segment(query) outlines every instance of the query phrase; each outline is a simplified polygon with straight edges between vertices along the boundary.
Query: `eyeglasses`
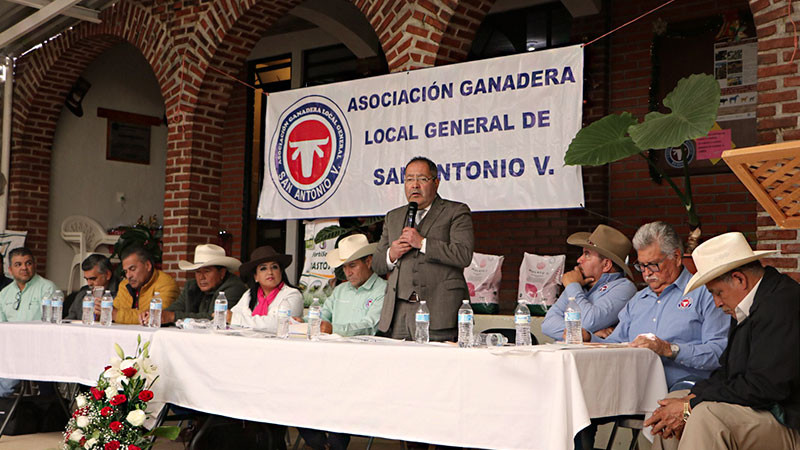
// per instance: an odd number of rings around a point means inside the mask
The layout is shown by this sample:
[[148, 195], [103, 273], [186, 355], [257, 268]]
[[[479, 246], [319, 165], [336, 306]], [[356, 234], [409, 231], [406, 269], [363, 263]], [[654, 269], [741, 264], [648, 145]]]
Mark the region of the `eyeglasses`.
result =
[[434, 178], [425, 176], [406, 176], [404, 180], [406, 184], [412, 183], [416, 181], [420, 183], [421, 184], [426, 184], [434, 180]]
[[22, 292], [20, 290], [16, 295], [16, 301], [14, 309], [18, 311], [21, 303]]
[[649, 269], [651, 272], [656, 273], [660, 271], [659, 265], [665, 261], [669, 256], [666, 256], [659, 260], [659, 261], [648, 263], [643, 264], [639, 262], [634, 263], [633, 265], [636, 270], [641, 273], [646, 269]]

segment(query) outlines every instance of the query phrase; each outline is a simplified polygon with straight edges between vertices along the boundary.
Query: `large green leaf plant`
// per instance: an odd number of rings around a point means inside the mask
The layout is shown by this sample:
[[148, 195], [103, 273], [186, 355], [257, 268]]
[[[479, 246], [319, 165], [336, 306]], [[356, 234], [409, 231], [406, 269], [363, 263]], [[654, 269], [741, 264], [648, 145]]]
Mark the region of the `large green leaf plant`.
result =
[[642, 157], [673, 189], [687, 211], [689, 225], [693, 232], [690, 238], [690, 248], [699, 238], [700, 221], [692, 196], [690, 175], [685, 157], [683, 167], [684, 185], [682, 190], [646, 153], [651, 149], [662, 149], [670, 147], [680, 147], [685, 141], [705, 137], [716, 122], [720, 96], [719, 83], [709, 74], [695, 74], [678, 81], [676, 88], [665, 97], [663, 105], [671, 111], [666, 114], [654, 111], [645, 115], [641, 123], [629, 112], [609, 115], [580, 130], [572, 141], [565, 156], [565, 165], [583, 165], [596, 166], [611, 163], [635, 155]]

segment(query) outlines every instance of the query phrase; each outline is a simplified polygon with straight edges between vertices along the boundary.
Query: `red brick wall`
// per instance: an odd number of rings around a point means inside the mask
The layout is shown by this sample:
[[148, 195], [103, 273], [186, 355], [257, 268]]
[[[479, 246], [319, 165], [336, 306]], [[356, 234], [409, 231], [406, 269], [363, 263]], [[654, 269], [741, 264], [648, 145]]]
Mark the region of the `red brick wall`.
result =
[[[796, 4], [782, 0], [751, 0], [750, 4], [756, 25], [759, 39], [759, 76], [758, 120], [759, 140], [761, 144], [795, 140], [800, 139], [797, 120], [797, 114], [800, 109], [798, 98], [798, 89], [800, 78], [797, 74], [800, 57], [800, 50], [795, 50], [796, 27], [800, 25], [800, 16]], [[775, 258], [765, 258], [765, 263], [772, 265], [789, 274], [800, 282], [800, 267], [797, 262], [800, 255], [800, 232], [796, 230], [783, 230], [778, 228], [773, 220], [759, 207], [757, 222], [758, 249], [780, 251]], [[791, 15], [789, 9], [790, 3], [792, 8]]]
[[[694, 0], [674, 3], [614, 34], [608, 38], [611, 48], [611, 92], [610, 113], [628, 111], [639, 117], [647, 113], [652, 69], [650, 47], [653, 37], [653, 21], [658, 18], [667, 22], [681, 22], [749, 8], [745, 1]], [[612, 218], [634, 227], [653, 220], [663, 220], [675, 226], [681, 236], [688, 236], [687, 215], [679, 199], [666, 182], [661, 185], [654, 183], [649, 176], [648, 164], [641, 158], [633, 157], [610, 165], [609, 210]], [[702, 222], [703, 236], [707, 237], [733, 230], [749, 233], [752, 239], [756, 229], [755, 216], [756, 202], [734, 175], [728, 174], [700, 175], [692, 177], [694, 199]], [[646, 0], [634, 2], [614, 2], [612, 14], [613, 28], [663, 3], [659, 1]], [[677, 184], [682, 187], [682, 178], [676, 178]]]
[[[222, 139], [222, 168], [220, 184], [220, 228], [225, 230], [232, 234], [232, 250], [231, 255], [238, 258], [246, 257], [242, 252], [243, 210], [245, 171], [246, 117], [247, 113], [246, 108], [247, 88], [241, 85], [237, 85], [233, 87], [228, 106]], [[240, 75], [240, 79], [245, 79], [246, 75], [243, 71]]]

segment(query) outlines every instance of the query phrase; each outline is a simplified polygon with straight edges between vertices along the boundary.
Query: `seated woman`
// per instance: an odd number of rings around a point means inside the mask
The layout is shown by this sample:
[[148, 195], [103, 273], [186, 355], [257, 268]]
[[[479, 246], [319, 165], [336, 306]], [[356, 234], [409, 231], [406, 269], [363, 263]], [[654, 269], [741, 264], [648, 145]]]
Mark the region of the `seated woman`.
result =
[[230, 311], [230, 324], [253, 328], [264, 329], [271, 332], [276, 332], [278, 321], [278, 310], [282, 300], [287, 300], [290, 308], [290, 317], [302, 316], [304, 303], [302, 295], [299, 290], [289, 284], [285, 270], [292, 260], [292, 255], [278, 254], [270, 245], [256, 248], [251, 254], [250, 260], [242, 264], [239, 269], [240, 275], [249, 286], [249, 290], [245, 292], [239, 301]]

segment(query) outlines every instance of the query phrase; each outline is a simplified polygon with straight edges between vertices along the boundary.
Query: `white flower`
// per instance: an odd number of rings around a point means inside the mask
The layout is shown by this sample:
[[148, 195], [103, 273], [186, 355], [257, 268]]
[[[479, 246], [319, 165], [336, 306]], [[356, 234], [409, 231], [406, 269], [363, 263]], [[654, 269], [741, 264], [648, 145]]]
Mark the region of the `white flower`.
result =
[[94, 447], [98, 442], [99, 441], [95, 438], [91, 438], [85, 442], [84, 447], [88, 449]]
[[78, 408], [83, 408], [87, 403], [86, 397], [82, 395], [78, 395], [75, 400]]
[[157, 365], [153, 364], [151, 358], [140, 357], [137, 361], [138, 371], [134, 378], [139, 378], [144, 377], [147, 383], [152, 383], [157, 376]]
[[104, 391], [107, 399], [110, 400], [119, 393], [116, 387], [110, 386]]
[[137, 363], [138, 361], [134, 359], [126, 359], [121, 362], [119, 369], [121, 371], [132, 367], [138, 370]]
[[82, 431], [80, 430], [75, 430], [69, 435], [69, 440], [76, 442], [80, 442], [80, 441], [84, 436]]
[[145, 411], [137, 409], [128, 413], [126, 420], [127, 421], [134, 426], [141, 426], [144, 422], [146, 418]]
[[86, 428], [89, 424], [89, 418], [85, 416], [78, 416], [76, 419], [76, 423], [78, 427], [82, 428]]

